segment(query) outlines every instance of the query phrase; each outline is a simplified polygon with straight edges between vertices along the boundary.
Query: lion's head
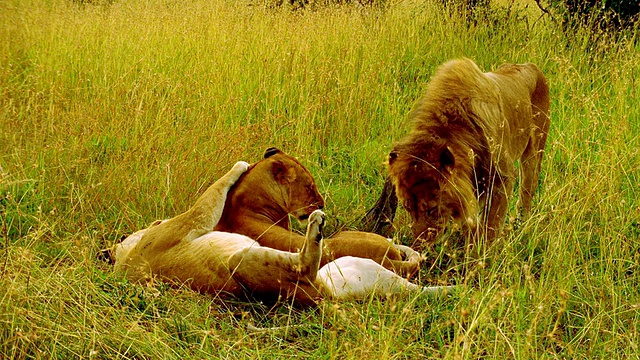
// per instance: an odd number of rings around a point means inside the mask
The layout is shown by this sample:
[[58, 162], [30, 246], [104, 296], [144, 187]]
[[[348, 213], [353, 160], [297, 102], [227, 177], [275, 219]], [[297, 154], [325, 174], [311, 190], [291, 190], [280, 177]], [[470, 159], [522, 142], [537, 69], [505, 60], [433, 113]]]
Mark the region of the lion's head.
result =
[[226, 209], [234, 208], [249, 212], [262, 214], [274, 221], [281, 221], [287, 223], [286, 216], [290, 215], [301, 221], [306, 220], [313, 211], [324, 207], [324, 200], [318, 191], [317, 187], [311, 174], [299, 161], [276, 148], [270, 148], [265, 151], [264, 158], [250, 166], [249, 170], [245, 173], [231, 190], [228, 195], [225, 213], [230, 213]]
[[412, 137], [396, 145], [389, 155], [388, 164], [389, 173], [395, 187], [397, 195], [401, 203], [411, 216], [412, 220], [411, 227], [415, 237], [430, 241], [451, 221], [455, 223], [466, 225], [473, 228], [476, 224], [477, 202], [473, 184], [473, 152], [470, 148], [462, 146], [452, 146], [451, 142], [435, 134], [421, 134], [422, 136]]

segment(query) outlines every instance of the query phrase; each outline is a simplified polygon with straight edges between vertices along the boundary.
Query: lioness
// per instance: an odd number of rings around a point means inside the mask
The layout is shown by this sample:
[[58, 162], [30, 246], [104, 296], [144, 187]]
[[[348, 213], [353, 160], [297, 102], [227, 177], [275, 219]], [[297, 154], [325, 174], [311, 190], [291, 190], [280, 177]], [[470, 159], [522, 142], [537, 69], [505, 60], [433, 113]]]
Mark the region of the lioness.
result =
[[319, 299], [326, 297], [339, 299], [364, 297], [373, 294], [382, 294], [407, 290], [439, 293], [449, 287], [437, 287], [423, 288], [411, 283], [369, 259], [344, 257], [319, 268], [322, 255], [322, 227], [324, 223], [324, 213], [320, 210], [315, 210], [309, 214], [305, 242], [300, 252], [294, 253], [264, 247], [245, 235], [213, 231], [222, 214], [229, 189], [249, 167], [248, 163], [239, 162], [227, 174], [210, 186], [189, 210], [171, 219], [155, 222], [149, 227], [133, 234], [110, 250], [115, 262], [115, 269], [126, 274], [128, 279], [135, 282], [150, 282], [156, 277], [171, 283], [188, 284], [193, 289], [204, 293], [223, 294], [261, 299], [292, 299], [295, 303], [310, 305]]
[[[520, 204], [523, 215], [528, 215], [531, 208], [531, 201], [537, 187], [541, 162], [550, 124], [549, 111], [549, 89], [544, 76], [537, 66], [531, 63], [521, 65], [505, 64], [494, 72], [483, 73], [470, 59], [458, 59], [446, 63], [439, 68], [431, 80], [423, 96], [418, 100], [410, 114], [413, 126], [409, 134], [394, 146], [388, 157], [388, 171], [399, 200], [412, 217], [412, 232], [418, 238], [430, 241], [452, 220], [466, 228], [479, 237], [494, 238], [500, 231], [505, 219], [509, 198], [513, 191], [517, 173], [514, 163], [520, 160], [521, 190]], [[390, 195], [384, 192], [377, 206], [382, 208]], [[379, 215], [385, 209], [372, 209], [369, 214]]]
[[[228, 190], [249, 167], [247, 163], [239, 162], [227, 174], [210, 186], [191, 208], [184, 213], [168, 220], [156, 222], [146, 229], [134, 233], [114, 248], [116, 271], [124, 272], [129, 280], [137, 282], [151, 281], [155, 276], [174, 283], [187, 283], [195, 290], [206, 293], [227, 293], [238, 296], [243, 295], [245, 288], [254, 292], [256, 297], [284, 296], [307, 304], [320, 296], [317, 287], [310, 285], [315, 281], [319, 263], [320, 252], [321, 228], [324, 222], [324, 214], [320, 211], [312, 213], [308, 226], [305, 247], [300, 253], [290, 253], [262, 247], [250, 238], [241, 235], [213, 231], [223, 211]], [[259, 285], [255, 280], [255, 276], [260, 276]]]
[[[243, 175], [229, 192], [225, 208], [221, 218], [215, 230], [242, 234], [254, 239], [263, 246], [286, 251], [298, 251], [303, 248], [306, 239], [290, 230], [289, 214], [302, 221], [308, 217], [311, 212], [324, 206], [324, 202], [309, 171], [296, 159], [275, 148], [265, 150], [264, 159], [256, 163]], [[394, 244], [387, 239], [377, 234], [355, 231], [343, 231], [323, 240], [323, 252], [321, 266], [341, 257], [348, 256], [371, 259], [387, 268], [403, 276], [410, 276], [418, 270], [422, 259], [420, 255], [408, 247]]]

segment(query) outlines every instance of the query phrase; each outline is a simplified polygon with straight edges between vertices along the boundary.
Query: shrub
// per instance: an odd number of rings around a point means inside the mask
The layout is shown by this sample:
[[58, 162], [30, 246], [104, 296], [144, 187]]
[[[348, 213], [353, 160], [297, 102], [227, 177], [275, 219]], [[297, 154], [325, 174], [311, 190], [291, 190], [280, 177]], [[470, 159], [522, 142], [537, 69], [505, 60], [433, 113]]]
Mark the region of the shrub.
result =
[[590, 27], [593, 29], [610, 29], [615, 30], [623, 28], [631, 28], [638, 19], [638, 15], [640, 12], [640, 3], [636, 0], [551, 0], [550, 5], [562, 14], [563, 22], [566, 26], [570, 26], [581, 25]]

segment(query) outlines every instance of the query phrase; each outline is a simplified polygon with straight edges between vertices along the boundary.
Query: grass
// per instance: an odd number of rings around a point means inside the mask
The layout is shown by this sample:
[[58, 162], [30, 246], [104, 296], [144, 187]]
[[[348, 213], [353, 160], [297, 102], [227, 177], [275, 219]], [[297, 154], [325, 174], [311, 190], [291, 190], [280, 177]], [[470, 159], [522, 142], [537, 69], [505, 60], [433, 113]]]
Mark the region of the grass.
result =
[[[635, 358], [640, 351], [640, 186], [640, 120], [638, 44], [633, 32], [623, 41], [588, 42], [588, 33], [566, 34], [527, 0], [517, 3], [528, 7], [499, 8], [476, 25], [442, 11], [437, 2], [407, 0], [390, 3], [385, 9], [354, 6], [316, 6], [304, 11], [268, 7], [263, 2], [146, 0], [97, 2], [85, 5], [64, 0], [9, 0], [0, 3], [0, 352], [4, 358], [377, 358]], [[155, 293], [126, 282], [93, 257], [97, 251], [156, 219], [168, 217], [186, 209], [199, 193], [238, 160], [257, 161], [266, 147], [276, 146], [299, 158], [311, 170], [327, 203], [329, 230], [354, 226], [382, 189], [386, 153], [407, 130], [406, 115], [436, 67], [450, 58], [467, 56], [489, 71], [504, 62], [536, 62], [549, 78], [552, 98], [552, 124], [541, 181], [532, 217], [519, 222], [480, 259], [464, 257], [443, 240], [433, 251], [417, 282], [465, 282], [469, 286], [459, 295], [444, 300], [407, 296], [355, 303], [324, 303], [317, 309], [302, 310], [210, 298], [184, 289], [160, 288]], [[399, 212], [397, 241], [408, 241], [406, 214]], [[285, 327], [273, 332], [251, 331], [247, 325]]]

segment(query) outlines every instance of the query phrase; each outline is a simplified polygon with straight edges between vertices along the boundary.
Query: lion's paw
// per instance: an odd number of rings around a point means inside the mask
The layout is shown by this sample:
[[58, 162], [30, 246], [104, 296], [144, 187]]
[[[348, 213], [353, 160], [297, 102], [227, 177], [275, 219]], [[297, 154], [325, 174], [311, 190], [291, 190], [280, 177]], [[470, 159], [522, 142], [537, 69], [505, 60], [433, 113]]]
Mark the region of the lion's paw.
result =
[[247, 171], [250, 165], [250, 164], [244, 161], [239, 161], [233, 166], [233, 170], [239, 171], [243, 173]]
[[307, 234], [308, 238], [313, 239], [317, 242], [320, 242], [322, 239], [322, 231], [325, 221], [325, 213], [320, 210], [315, 210], [310, 214], [309, 219]]
[[324, 223], [325, 219], [326, 216], [324, 212], [320, 210], [315, 210], [310, 214], [309, 219], [310, 224], [316, 224], [321, 227]]

